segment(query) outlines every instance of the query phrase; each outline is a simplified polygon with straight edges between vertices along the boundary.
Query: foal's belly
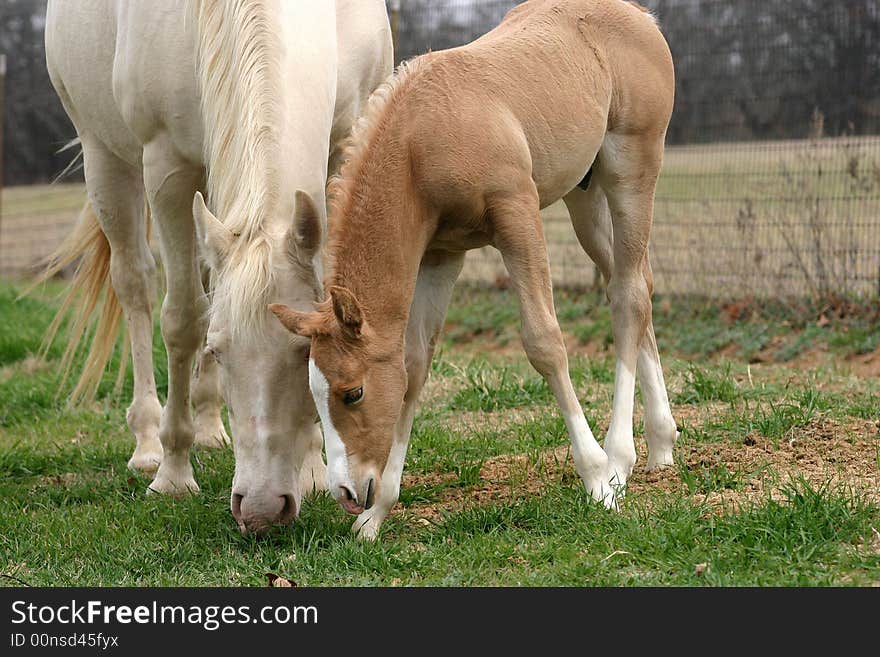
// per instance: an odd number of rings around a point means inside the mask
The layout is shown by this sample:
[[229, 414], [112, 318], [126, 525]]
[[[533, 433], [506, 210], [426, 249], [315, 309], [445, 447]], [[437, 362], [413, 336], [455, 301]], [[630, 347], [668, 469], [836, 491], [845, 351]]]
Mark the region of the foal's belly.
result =
[[460, 226], [441, 227], [435, 234], [429, 245], [428, 250], [458, 252], [481, 248], [492, 243], [493, 233], [487, 223], [478, 227]]

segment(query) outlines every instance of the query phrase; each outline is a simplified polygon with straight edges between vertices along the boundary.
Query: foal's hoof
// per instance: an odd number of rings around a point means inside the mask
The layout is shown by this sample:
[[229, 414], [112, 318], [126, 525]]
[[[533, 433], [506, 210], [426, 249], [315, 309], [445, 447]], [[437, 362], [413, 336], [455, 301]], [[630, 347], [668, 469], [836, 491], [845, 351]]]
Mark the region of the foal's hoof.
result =
[[645, 468], [646, 472], [650, 472], [656, 470], [665, 468], [673, 465], [674, 463], [672, 453], [671, 451], [666, 454], [658, 454], [650, 453]]
[[674, 465], [673, 449], [675, 445], [680, 437], [680, 433], [673, 423], [665, 432], [655, 432], [651, 437], [654, 439], [648, 441], [648, 456], [647, 463], [645, 468], [648, 472]]
[[352, 531], [359, 540], [368, 541], [375, 541], [378, 537], [382, 521], [378, 519], [371, 509], [361, 513], [352, 526]]
[[617, 499], [617, 488], [610, 482], [599, 482], [587, 487], [587, 490], [591, 497], [598, 502], [601, 502], [605, 508], [619, 511]]

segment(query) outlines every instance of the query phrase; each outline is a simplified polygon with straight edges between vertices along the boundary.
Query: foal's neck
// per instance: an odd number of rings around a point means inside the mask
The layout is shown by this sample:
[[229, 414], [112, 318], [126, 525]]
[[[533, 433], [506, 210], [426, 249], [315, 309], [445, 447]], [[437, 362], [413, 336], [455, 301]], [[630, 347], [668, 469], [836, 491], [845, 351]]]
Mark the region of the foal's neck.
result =
[[[368, 156], [362, 166], [356, 185], [352, 186], [344, 207], [331, 222], [329, 242], [333, 268], [327, 281], [330, 285], [344, 286], [353, 292], [363, 307], [368, 323], [379, 333], [390, 339], [403, 339], [420, 264], [437, 224], [415, 190], [407, 157], [383, 158]], [[384, 160], [381, 169], [370, 165], [378, 159]]]

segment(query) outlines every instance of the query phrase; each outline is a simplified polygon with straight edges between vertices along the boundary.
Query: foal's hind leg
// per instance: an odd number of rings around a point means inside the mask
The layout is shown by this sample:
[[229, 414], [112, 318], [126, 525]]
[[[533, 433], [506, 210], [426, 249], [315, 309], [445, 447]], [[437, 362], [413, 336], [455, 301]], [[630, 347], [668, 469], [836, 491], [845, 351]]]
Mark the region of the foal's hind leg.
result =
[[167, 291], [162, 305], [161, 326], [168, 356], [168, 396], [160, 426], [160, 437], [164, 451], [163, 460], [150, 487], [151, 491], [179, 495], [199, 491], [193, 476], [190, 454], [194, 433], [191, 411], [190, 389], [193, 358], [205, 342], [208, 303], [202, 285], [196, 249], [196, 238], [191, 209], [191, 200], [202, 178], [202, 170], [176, 156], [167, 136], [161, 135], [144, 149], [144, 179], [151, 208], [159, 229], [160, 246], [166, 275]]
[[90, 199], [98, 220], [111, 248], [110, 275], [113, 288], [122, 306], [130, 339], [133, 365], [134, 395], [126, 415], [128, 424], [136, 439], [136, 447], [128, 463], [129, 468], [150, 472], [156, 471], [164, 454], [159, 439], [159, 424], [162, 408], [158, 400], [152, 361], [152, 340], [153, 330], [152, 305], [155, 294], [155, 263], [146, 239], [143, 183], [140, 171], [120, 160], [98, 142], [82, 135], [85, 176]]
[[[613, 231], [613, 256], [608, 285], [608, 295], [611, 303], [613, 332], [617, 356], [611, 423], [604, 446], [615, 483], [622, 488], [631, 473], [636, 460], [633, 433], [634, 376], [651, 318], [651, 282], [648, 277], [647, 248], [653, 213], [654, 192], [662, 158], [663, 143], [661, 138], [639, 135], [617, 136], [608, 134], [600, 152], [599, 182], [607, 193]], [[655, 376], [642, 379], [649, 383], [647, 397], [653, 406], [663, 401], [655, 389], [662, 384], [662, 377]], [[657, 445], [660, 460], [666, 460], [671, 454], [671, 444]], [[659, 370], [659, 359], [642, 358], [646, 367]], [[656, 353], [656, 345], [652, 338], [646, 348], [649, 353]]]
[[[648, 444], [648, 470], [672, 464], [672, 449], [677, 436], [677, 429], [670, 407], [654, 334], [652, 320], [649, 316], [646, 332], [640, 347], [637, 366], [637, 372], [643, 396], [646, 440]], [[613, 240], [611, 218], [605, 194], [598, 183], [594, 182], [586, 191], [576, 188], [564, 198], [576, 233], [584, 250], [597, 265], [606, 281], [610, 279], [613, 267]], [[650, 267], [646, 257], [645, 275], [651, 291], [653, 287]]]
[[529, 190], [494, 202], [490, 209], [495, 235], [495, 246], [500, 250], [519, 299], [522, 324], [522, 337], [524, 348], [531, 363], [545, 379], [553, 392], [562, 412], [572, 444], [572, 455], [577, 470], [590, 494], [610, 507], [615, 505], [614, 491], [609, 487], [608, 457], [596, 441], [584, 415], [569, 376], [567, 355], [562, 334], [555, 315], [548, 258], [536, 190], [530, 177], [521, 181], [519, 189]]
[[405, 337], [405, 354], [408, 383], [403, 410], [394, 431], [394, 440], [388, 461], [383, 472], [379, 493], [372, 507], [359, 515], [352, 528], [361, 539], [375, 539], [382, 523], [399, 497], [401, 477], [419, 396], [429, 373], [435, 345], [443, 325], [455, 282], [463, 266], [464, 253], [438, 255], [426, 254], [420, 267]]

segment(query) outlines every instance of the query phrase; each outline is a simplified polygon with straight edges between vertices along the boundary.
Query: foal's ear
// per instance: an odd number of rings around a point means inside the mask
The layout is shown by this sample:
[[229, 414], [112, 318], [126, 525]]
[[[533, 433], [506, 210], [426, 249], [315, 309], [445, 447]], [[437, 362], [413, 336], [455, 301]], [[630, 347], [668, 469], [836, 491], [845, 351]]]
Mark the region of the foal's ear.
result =
[[212, 269], [217, 270], [221, 268], [232, 246], [234, 238], [234, 234], [208, 210], [201, 192], [196, 192], [194, 198], [192, 212], [199, 244], [205, 258]]
[[288, 232], [288, 250], [291, 255], [298, 258], [304, 264], [310, 264], [310, 260], [320, 246], [322, 235], [322, 220], [321, 215], [311, 196], [302, 190], [297, 190], [295, 194], [295, 208], [293, 224]]
[[359, 303], [353, 293], [344, 287], [336, 286], [329, 286], [328, 290], [331, 296], [334, 313], [338, 321], [343, 329], [350, 337], [357, 338], [361, 336], [364, 325], [364, 319], [362, 310]]
[[283, 304], [270, 304], [268, 308], [288, 330], [297, 335], [310, 338], [320, 333], [320, 328], [323, 323], [318, 312], [301, 312], [293, 309]]

